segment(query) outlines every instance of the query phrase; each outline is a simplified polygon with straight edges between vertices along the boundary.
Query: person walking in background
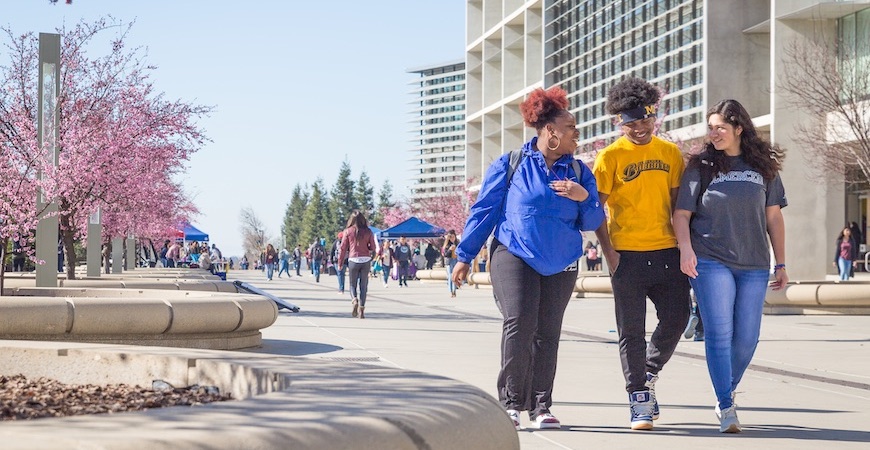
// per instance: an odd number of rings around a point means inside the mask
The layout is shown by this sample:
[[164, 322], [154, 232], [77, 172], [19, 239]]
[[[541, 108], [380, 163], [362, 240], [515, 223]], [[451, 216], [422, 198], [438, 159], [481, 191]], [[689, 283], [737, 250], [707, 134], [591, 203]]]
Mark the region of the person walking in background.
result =
[[166, 255], [167, 267], [175, 268], [177, 264], [181, 257], [181, 245], [176, 241], [171, 244], [168, 249]]
[[[609, 113], [615, 115], [623, 135], [598, 153], [593, 168], [601, 201], [607, 204], [610, 214], [607, 222], [595, 232], [611, 273], [620, 355], [630, 405], [630, 428], [634, 430], [650, 430], [659, 415], [659, 406], [655, 393], [655, 385], [660, 372], [671, 357], [688, 322], [690, 305], [688, 277], [680, 271], [680, 256], [671, 220], [672, 212], [684, 167], [683, 157], [676, 145], [654, 136], [656, 112], [661, 93], [655, 86], [640, 78], [627, 78], [614, 85], [609, 91], [606, 107]], [[658, 324], [648, 344], [646, 338], [647, 297], [656, 306]]]
[[12, 252], [13, 256], [12, 260], [13, 262], [13, 272], [23, 272], [24, 270], [26, 255], [23, 248], [20, 243], [20, 239], [13, 239], [13, 248]]
[[343, 233], [339, 232], [330, 250], [330, 260], [335, 268], [338, 281], [338, 293], [343, 294], [345, 290], [345, 278], [348, 265], [346, 261], [342, 261], [340, 265], [340, 248], [343, 237]]
[[857, 266], [858, 252], [858, 245], [852, 234], [850, 227], [845, 227], [840, 233], [836, 241], [834, 260], [834, 266], [838, 268], [839, 274], [839, 280], [843, 281], [847, 281], [853, 274], [854, 267]]
[[401, 236], [398, 243], [394, 249], [395, 253], [396, 262], [398, 265], [398, 282], [400, 287], [404, 286], [408, 286], [407, 281], [409, 274], [412, 255], [411, 247], [408, 245], [405, 237]]
[[291, 277], [289, 270], [290, 252], [284, 247], [279, 253], [279, 268], [278, 277], [281, 278], [281, 274], [285, 272], [287, 273], [288, 277]]
[[365, 312], [367, 293], [372, 256], [377, 250], [377, 245], [373, 234], [363, 213], [359, 211], [353, 211], [347, 223], [347, 227], [342, 233], [339, 254], [337, 258], [339, 266], [338, 270], [344, 272], [346, 263], [349, 270], [350, 286], [352, 301], [352, 316], [365, 320]]
[[394, 251], [389, 241], [385, 239], [382, 244], [379, 251], [378, 256], [383, 273], [383, 279], [384, 287], [387, 288], [391, 270], [395, 263], [395, 258]]
[[169, 267], [167, 259], [167, 255], [169, 247], [170, 242], [167, 238], [164, 242], [159, 253], [160, 260], [163, 267]]
[[266, 274], [268, 280], [271, 281], [273, 278], [275, 263], [277, 261], [278, 257], [277, 253], [275, 249], [272, 244], [267, 244], [267, 246], [262, 259], [265, 266]]
[[736, 389], [755, 352], [759, 339], [763, 306], [770, 275], [770, 247], [775, 260], [773, 290], [783, 289], [788, 281], [785, 266], [785, 228], [781, 209], [788, 204], [779, 174], [783, 152], [776, 146], [760, 138], [749, 114], [737, 100], [723, 100], [707, 111], [708, 142], [701, 153], [692, 157], [682, 181], [674, 215], [674, 224], [680, 248], [680, 269], [691, 279], [705, 327], [705, 345], [707, 366], [717, 400], [715, 412], [720, 421], [720, 433], [734, 433], [742, 431], [734, 402]]
[[597, 246], [590, 241], [587, 244], [585, 252], [587, 269], [589, 271], [595, 271], [600, 269], [600, 262], [601, 262]]
[[433, 269], [435, 263], [438, 257], [438, 251], [433, 243], [428, 243], [424, 252], [424, 256], [426, 261], [426, 269], [429, 270]]
[[321, 270], [323, 261], [325, 259], [326, 253], [323, 242], [319, 239], [316, 239], [311, 249], [311, 256], [312, 272], [314, 276], [317, 283], [319, 283], [320, 279]]
[[453, 271], [457, 262], [456, 250], [459, 244], [459, 241], [456, 236], [455, 230], [450, 229], [448, 232], [442, 247], [442, 254], [445, 259], [445, 264], [447, 268], [447, 284], [451, 297], [456, 297], [456, 288], [452, 278]]
[[[520, 428], [520, 411], [527, 411], [534, 427], [540, 429], [558, 429], [562, 424], [551, 412], [558, 349], [564, 313], [573, 292], [578, 273], [578, 261], [584, 252], [582, 230], [595, 230], [604, 219], [604, 211], [599, 201], [594, 177], [586, 166], [578, 163], [573, 157], [579, 137], [575, 117], [567, 109], [569, 103], [564, 90], [555, 87], [545, 90], [536, 88], [520, 106], [525, 124], [534, 128], [538, 133], [517, 152], [504, 154], [490, 165], [483, 180], [477, 200], [472, 207], [457, 249], [452, 279], [458, 289], [465, 280], [472, 262], [490, 235], [495, 232], [489, 253], [491, 281], [496, 302], [503, 317], [501, 369], [497, 381], [499, 401], [518, 430]], [[517, 157], [515, 166], [511, 166], [511, 156]]]
[[297, 276], [301, 276], [300, 273], [301, 263], [303, 255], [300, 244], [297, 244], [293, 252], [293, 260], [295, 271]]

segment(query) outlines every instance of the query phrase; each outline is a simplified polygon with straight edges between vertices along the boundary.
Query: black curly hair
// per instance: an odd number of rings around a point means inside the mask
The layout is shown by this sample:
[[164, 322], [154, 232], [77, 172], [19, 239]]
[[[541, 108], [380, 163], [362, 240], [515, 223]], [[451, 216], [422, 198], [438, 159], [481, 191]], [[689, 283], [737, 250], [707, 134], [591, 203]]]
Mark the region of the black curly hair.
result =
[[622, 80], [609, 89], [606, 107], [608, 114], [615, 115], [620, 112], [645, 106], [655, 104], [660, 100], [661, 92], [654, 85], [643, 79], [635, 77], [630, 77]]
[[[772, 180], [780, 170], [785, 156], [782, 148], [763, 139], [759, 136], [750, 115], [742, 105], [736, 100], [729, 99], [720, 101], [708, 110], [705, 118], [709, 119], [712, 114], [718, 114], [722, 116], [725, 122], [735, 127], [742, 127], [740, 138], [741, 158], [751, 167], [759, 172], [765, 180]], [[688, 167], [694, 167], [700, 164], [702, 159], [712, 164], [713, 174], [730, 172], [730, 164], [724, 152], [716, 150], [712, 143], [708, 141], [702, 151], [689, 159]]]

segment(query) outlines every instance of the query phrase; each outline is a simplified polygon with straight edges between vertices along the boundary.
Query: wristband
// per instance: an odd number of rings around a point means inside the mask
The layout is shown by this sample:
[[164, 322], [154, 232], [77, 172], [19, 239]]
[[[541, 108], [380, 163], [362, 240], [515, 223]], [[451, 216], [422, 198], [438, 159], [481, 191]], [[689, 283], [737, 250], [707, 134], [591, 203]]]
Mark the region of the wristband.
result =
[[783, 269], [783, 271], [786, 267], [786, 265], [784, 264], [776, 264], [774, 267], [774, 272], [778, 270]]

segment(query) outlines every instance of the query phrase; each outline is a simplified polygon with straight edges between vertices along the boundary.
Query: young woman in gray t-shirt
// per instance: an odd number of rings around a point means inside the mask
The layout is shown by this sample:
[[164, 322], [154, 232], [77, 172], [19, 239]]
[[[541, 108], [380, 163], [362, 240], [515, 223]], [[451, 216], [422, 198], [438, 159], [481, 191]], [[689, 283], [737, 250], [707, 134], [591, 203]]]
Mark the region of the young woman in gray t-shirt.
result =
[[701, 153], [691, 158], [682, 179], [673, 220], [673, 224], [681, 255], [681, 270], [689, 277], [695, 292], [705, 327], [705, 345], [708, 369], [718, 402], [715, 411], [720, 420], [720, 432], [731, 433], [741, 432], [734, 402], [734, 392], [751, 360], [759, 339], [762, 310], [770, 273], [770, 246], [774, 255], [774, 289], [782, 289], [788, 280], [785, 268], [784, 220], [780, 209], [788, 204], [779, 174], [783, 152], [776, 146], [760, 138], [747, 111], [736, 100], [723, 100], [708, 111], [708, 142]]

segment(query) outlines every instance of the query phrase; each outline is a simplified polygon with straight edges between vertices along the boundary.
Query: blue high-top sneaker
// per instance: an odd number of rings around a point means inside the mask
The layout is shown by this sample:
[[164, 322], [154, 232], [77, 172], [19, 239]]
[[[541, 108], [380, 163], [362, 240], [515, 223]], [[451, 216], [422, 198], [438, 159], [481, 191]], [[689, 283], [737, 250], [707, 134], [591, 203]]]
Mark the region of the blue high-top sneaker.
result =
[[629, 394], [630, 402], [631, 421], [630, 426], [632, 430], [649, 430], [653, 429], [653, 401], [649, 391], [636, 391]]

